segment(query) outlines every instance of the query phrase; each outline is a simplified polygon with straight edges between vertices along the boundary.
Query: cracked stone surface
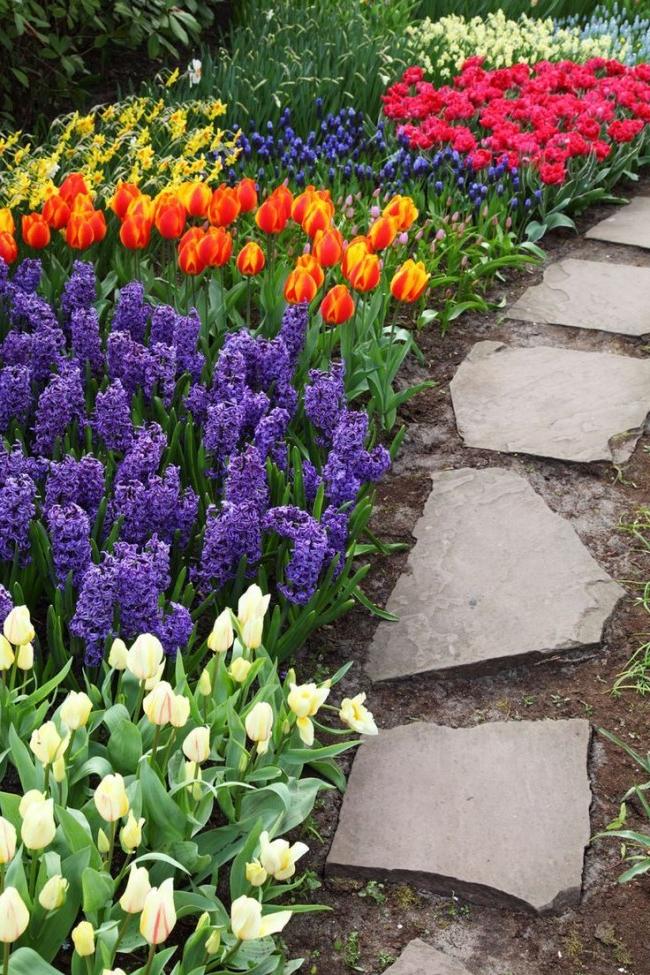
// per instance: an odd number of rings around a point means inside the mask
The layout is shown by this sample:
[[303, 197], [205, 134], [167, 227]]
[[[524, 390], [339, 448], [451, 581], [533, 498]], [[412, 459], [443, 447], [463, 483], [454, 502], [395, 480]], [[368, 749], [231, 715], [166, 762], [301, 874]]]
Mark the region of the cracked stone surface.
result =
[[542, 913], [562, 911], [580, 902], [584, 851], [590, 839], [589, 811], [591, 794], [587, 768], [590, 728], [586, 719], [493, 722], [463, 729], [421, 722], [381, 731], [378, 737], [364, 741], [355, 758], [338, 825], [325, 868], [330, 875], [411, 883], [448, 896], [453, 892], [467, 900], [499, 906], [526, 908]]
[[485, 341], [475, 344], [451, 381], [450, 387], [458, 430], [466, 446], [582, 462], [603, 461], [622, 463], [629, 459], [644, 426], [650, 407], [650, 360], [617, 355], [564, 349], [542, 346], [530, 348], [511, 347], [499, 342]]
[[405, 573], [398, 580], [386, 608], [400, 618], [400, 623], [380, 622], [370, 648], [366, 670], [372, 680], [379, 681], [423, 673], [452, 671], [461, 668], [480, 671], [493, 670], [518, 658], [538, 658], [546, 654], [599, 644], [605, 623], [624, 592], [593, 559], [569, 523], [553, 512], [522, 476], [500, 468], [450, 470], [433, 475], [433, 489], [414, 531], [417, 541], [410, 554]]
[[650, 197], [643, 197], [639, 196], [587, 231], [585, 237], [650, 249]]
[[402, 953], [398, 961], [385, 970], [385, 975], [472, 975], [463, 964], [444, 953], [433, 948], [420, 939], [415, 939], [409, 943]]
[[624, 335], [639, 336], [650, 334], [650, 268], [638, 267], [604, 262], [567, 259], [550, 265], [545, 271], [543, 283], [529, 288], [509, 310], [506, 316], [512, 319], [600, 330]]

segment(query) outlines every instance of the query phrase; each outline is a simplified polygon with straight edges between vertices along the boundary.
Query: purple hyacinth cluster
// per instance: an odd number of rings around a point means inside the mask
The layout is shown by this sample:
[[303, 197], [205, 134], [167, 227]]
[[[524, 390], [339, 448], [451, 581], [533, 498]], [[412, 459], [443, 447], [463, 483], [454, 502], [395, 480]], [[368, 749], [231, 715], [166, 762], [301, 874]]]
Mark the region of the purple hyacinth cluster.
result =
[[73, 584], [78, 587], [91, 561], [90, 528], [90, 520], [86, 511], [74, 502], [64, 505], [52, 505], [47, 514], [47, 521], [52, 547], [52, 554], [59, 587], [65, 586], [68, 574], [72, 573]]

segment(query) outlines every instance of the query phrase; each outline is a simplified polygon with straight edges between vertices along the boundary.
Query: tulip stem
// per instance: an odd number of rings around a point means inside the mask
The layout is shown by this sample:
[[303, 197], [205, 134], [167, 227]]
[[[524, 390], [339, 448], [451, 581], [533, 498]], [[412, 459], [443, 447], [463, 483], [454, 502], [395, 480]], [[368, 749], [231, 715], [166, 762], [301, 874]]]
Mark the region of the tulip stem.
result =
[[32, 850], [29, 886], [30, 896], [34, 899], [36, 886], [37, 877], [38, 859], [36, 850]]
[[150, 975], [150, 972], [152, 965], [156, 949], [155, 944], [151, 944], [149, 949], [149, 953], [143, 975]]
[[128, 913], [126, 913], [118, 928], [117, 936], [114, 948], [114, 957], [116, 956], [119, 945], [127, 930], [131, 915]]
[[5, 865], [0, 863], [0, 893], [4, 893], [5, 879]]
[[140, 711], [141, 709], [145, 691], [145, 682], [140, 680], [138, 695], [136, 702], [135, 708], [133, 714], [133, 718], [134, 724], [138, 722]]
[[106, 865], [108, 873], [110, 874], [115, 844], [117, 828], [117, 819], [111, 823], [111, 830], [109, 851], [108, 852]]
[[151, 758], [151, 764], [153, 765], [155, 761], [158, 748], [159, 741], [161, 730], [162, 725], [156, 725], [153, 741], [152, 747]]
[[162, 762], [162, 771], [164, 776], [168, 764], [172, 748], [174, 742], [176, 737], [176, 729], [172, 728], [169, 738], [165, 747]]
[[226, 964], [232, 960], [239, 950], [243, 942], [241, 939], [238, 939], [234, 946], [226, 953], [219, 963], [221, 967], [225, 967]]
[[6, 942], [3, 947], [3, 975], [8, 975], [9, 969], [10, 943]]

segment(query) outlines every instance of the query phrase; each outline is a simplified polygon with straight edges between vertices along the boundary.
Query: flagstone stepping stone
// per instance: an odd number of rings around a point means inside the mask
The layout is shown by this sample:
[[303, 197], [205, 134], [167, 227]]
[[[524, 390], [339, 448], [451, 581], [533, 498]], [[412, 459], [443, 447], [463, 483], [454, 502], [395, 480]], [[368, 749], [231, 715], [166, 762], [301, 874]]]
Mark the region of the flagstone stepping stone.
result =
[[635, 198], [628, 204], [616, 210], [613, 214], [597, 224], [584, 235], [589, 238], [646, 248], [650, 248], [650, 197], [639, 196]]
[[590, 728], [586, 719], [490, 722], [470, 728], [453, 728], [420, 722], [381, 731], [378, 737], [366, 740], [355, 757], [334, 840], [326, 862], [326, 871], [331, 875], [412, 883], [440, 893], [496, 906], [527, 908], [542, 913], [564, 910], [580, 902], [584, 853], [590, 837], [589, 811], [591, 796], [587, 767]]
[[532, 658], [600, 643], [605, 623], [624, 592], [593, 559], [569, 523], [553, 512], [523, 477], [500, 468], [450, 470], [433, 475], [433, 488], [414, 533], [417, 541], [410, 554], [406, 571], [398, 580], [386, 608], [399, 617], [399, 623], [380, 622], [370, 648], [366, 671], [373, 681], [466, 668], [479, 671], [492, 670], [524, 657]]
[[650, 359], [646, 359], [541, 346], [532, 348], [512, 347], [494, 341], [481, 341], [474, 346], [455, 374], [450, 386], [458, 430], [466, 446], [582, 462], [603, 461], [622, 463], [631, 456], [650, 409]]
[[600, 262], [567, 259], [551, 265], [544, 272], [543, 283], [529, 288], [509, 310], [506, 316], [511, 319], [600, 330], [625, 335], [642, 336], [650, 333], [650, 268]]
[[409, 943], [402, 953], [398, 961], [385, 970], [384, 975], [472, 975], [462, 963], [433, 948], [420, 939], [415, 939]]

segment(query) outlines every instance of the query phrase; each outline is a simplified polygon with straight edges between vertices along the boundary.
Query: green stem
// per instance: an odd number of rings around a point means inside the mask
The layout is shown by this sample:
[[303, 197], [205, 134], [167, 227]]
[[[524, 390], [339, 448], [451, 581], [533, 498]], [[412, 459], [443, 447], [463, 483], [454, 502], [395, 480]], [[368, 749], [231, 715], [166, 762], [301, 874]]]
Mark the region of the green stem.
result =
[[171, 753], [172, 748], [176, 737], [176, 729], [172, 727], [171, 732], [164, 751], [162, 762], [162, 771], [163, 775], [165, 774]]
[[155, 954], [156, 946], [152, 944], [149, 949], [149, 953], [143, 975], [150, 975], [151, 968], [153, 960]]
[[130, 921], [131, 915], [126, 913], [122, 921], [119, 926], [116, 941], [114, 947], [114, 952], [113, 959], [115, 959], [117, 952], [118, 947], [127, 930]]
[[47, 794], [49, 786], [50, 766], [45, 764], [44, 769], [44, 792]]
[[155, 761], [158, 747], [161, 730], [162, 725], [156, 725], [156, 729], [154, 734], [150, 764], [153, 765]]
[[106, 865], [107, 871], [110, 874], [116, 838], [118, 821], [116, 820], [111, 823], [110, 847], [108, 852]]
[[6, 942], [3, 947], [3, 975], [8, 975], [9, 969], [10, 943]]
[[5, 878], [5, 865], [0, 863], [0, 893], [4, 892]]
[[32, 850], [29, 885], [30, 896], [34, 899], [36, 886], [38, 865], [37, 852], [36, 850]]
[[138, 721], [142, 704], [144, 698], [145, 688], [145, 682], [141, 680], [139, 687], [138, 696], [136, 702], [135, 708], [133, 714], [133, 720], [135, 724]]
[[229, 962], [230, 962], [240, 949], [242, 944], [242, 940], [237, 940], [236, 944], [225, 955], [221, 960], [219, 964], [223, 967]]

